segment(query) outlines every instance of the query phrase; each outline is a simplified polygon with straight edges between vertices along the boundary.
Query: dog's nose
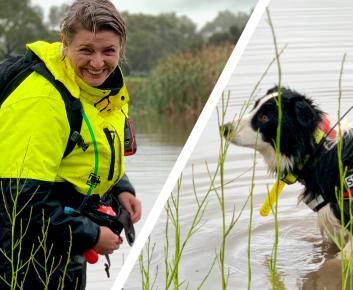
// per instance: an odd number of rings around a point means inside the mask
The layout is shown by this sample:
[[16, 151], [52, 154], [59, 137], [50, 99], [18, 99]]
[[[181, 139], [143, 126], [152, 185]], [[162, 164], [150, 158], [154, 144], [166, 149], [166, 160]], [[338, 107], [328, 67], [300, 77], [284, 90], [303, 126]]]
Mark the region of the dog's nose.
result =
[[221, 130], [223, 130], [223, 135], [224, 137], [228, 137], [232, 132], [233, 128], [232, 123], [228, 123], [224, 124], [222, 127], [221, 125]]

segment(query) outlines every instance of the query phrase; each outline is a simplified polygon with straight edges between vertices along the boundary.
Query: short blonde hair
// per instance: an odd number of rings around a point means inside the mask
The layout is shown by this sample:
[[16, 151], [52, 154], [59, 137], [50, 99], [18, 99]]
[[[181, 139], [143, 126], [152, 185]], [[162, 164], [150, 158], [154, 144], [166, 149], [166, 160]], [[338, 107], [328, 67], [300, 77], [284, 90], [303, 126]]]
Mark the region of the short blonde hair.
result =
[[117, 34], [120, 38], [121, 57], [123, 57], [125, 52], [126, 38], [126, 25], [120, 14], [111, 1], [107, 0], [75, 0], [73, 4], [69, 8], [66, 16], [61, 23], [61, 32], [69, 44], [72, 40], [73, 37], [81, 28], [92, 32], [107, 31], [111, 31]]

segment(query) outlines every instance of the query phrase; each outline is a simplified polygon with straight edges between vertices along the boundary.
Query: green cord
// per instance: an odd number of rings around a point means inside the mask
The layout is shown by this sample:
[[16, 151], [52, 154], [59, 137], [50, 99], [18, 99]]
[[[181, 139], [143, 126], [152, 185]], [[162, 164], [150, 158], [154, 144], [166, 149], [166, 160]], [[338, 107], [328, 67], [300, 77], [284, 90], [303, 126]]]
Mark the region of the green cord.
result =
[[[98, 174], [98, 160], [99, 162], [98, 155], [98, 148], [96, 140], [93, 129], [85, 113], [82, 108], [81, 112], [84, 120], [88, 129], [93, 143], [95, 159], [94, 160], [94, 174], [97, 178]], [[88, 198], [91, 194], [93, 190], [94, 186], [95, 188], [94, 183], [91, 182], [90, 186], [86, 195], [80, 206], [81, 209], [85, 204], [86, 203]]]

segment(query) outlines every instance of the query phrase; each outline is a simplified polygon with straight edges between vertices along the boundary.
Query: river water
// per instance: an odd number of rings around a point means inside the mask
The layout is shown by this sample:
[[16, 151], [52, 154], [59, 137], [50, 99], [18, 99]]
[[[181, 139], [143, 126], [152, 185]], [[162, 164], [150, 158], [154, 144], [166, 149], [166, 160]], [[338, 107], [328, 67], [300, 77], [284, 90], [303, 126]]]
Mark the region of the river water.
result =
[[[329, 113], [333, 121], [337, 120], [339, 75], [343, 54], [347, 54], [343, 76], [342, 113], [353, 104], [353, 1], [349, 0], [272, 0], [269, 7], [277, 38], [279, 48], [286, 47], [281, 57], [282, 73], [282, 84], [311, 97], [320, 108]], [[335, 251], [322, 241], [316, 223], [315, 214], [303, 204], [297, 204], [298, 193], [302, 190], [300, 185], [291, 185], [284, 189], [278, 203], [279, 237], [276, 281], [279, 289], [340, 289], [340, 268], [334, 257]], [[180, 289], [196, 289], [207, 273], [214, 257], [219, 250], [221, 241], [221, 212], [216, 194], [211, 192], [200, 229], [189, 240], [180, 262], [179, 275], [180, 282], [184, 281]], [[220, 140], [218, 132], [217, 115], [215, 111], [208, 123], [183, 173], [183, 181], [180, 205], [180, 221], [182, 238], [188, 229], [195, 213], [195, 200], [193, 196], [192, 167], [194, 172], [194, 183], [198, 196], [202, 197], [209, 187], [210, 181], [208, 170], [213, 174], [217, 162]], [[226, 119], [230, 120], [238, 113], [257, 82], [274, 56], [274, 49], [271, 31], [265, 14], [256, 29], [225, 91], [231, 97]], [[251, 270], [251, 289], [270, 289], [268, 262], [271, 255], [275, 235], [273, 216], [260, 217], [259, 210], [269, 188], [275, 180], [268, 173], [261, 156], [256, 155], [253, 222], [251, 232], [250, 260]], [[250, 192], [254, 153], [253, 150], [230, 146], [225, 164], [225, 180], [229, 181], [239, 177], [225, 187], [226, 209], [226, 219], [229, 224], [233, 208], [238, 216]], [[248, 245], [250, 208], [247, 204], [227, 240], [226, 255], [226, 266], [229, 274], [228, 289], [248, 289]], [[164, 263], [165, 229], [166, 215], [163, 214], [151, 235], [151, 241], [156, 244], [151, 264], [151, 282], [156, 276], [155, 289], [164, 289], [165, 277]], [[278, 82], [277, 65], [273, 65], [262, 82], [256, 96], [261, 96]], [[221, 289], [221, 277], [217, 262], [202, 289]], [[137, 263], [123, 289], [141, 289], [141, 275]], [[347, 117], [353, 121], [353, 112]], [[170, 239], [170, 248], [174, 245]]]

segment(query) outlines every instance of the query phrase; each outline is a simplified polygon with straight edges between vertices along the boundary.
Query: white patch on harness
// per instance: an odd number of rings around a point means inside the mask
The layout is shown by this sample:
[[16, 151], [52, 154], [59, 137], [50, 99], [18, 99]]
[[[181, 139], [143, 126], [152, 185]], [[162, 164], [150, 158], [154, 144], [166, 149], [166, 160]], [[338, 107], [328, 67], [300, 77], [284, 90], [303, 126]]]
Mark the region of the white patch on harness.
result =
[[316, 211], [316, 208], [321, 204], [325, 202], [324, 197], [323, 199], [322, 195], [318, 195], [318, 196], [310, 201], [309, 202], [310, 196], [308, 196], [305, 198], [303, 200], [308, 207], [314, 211]]
[[348, 188], [352, 188], [353, 186], [353, 174], [348, 176], [345, 178], [346, 185], [347, 183]]

